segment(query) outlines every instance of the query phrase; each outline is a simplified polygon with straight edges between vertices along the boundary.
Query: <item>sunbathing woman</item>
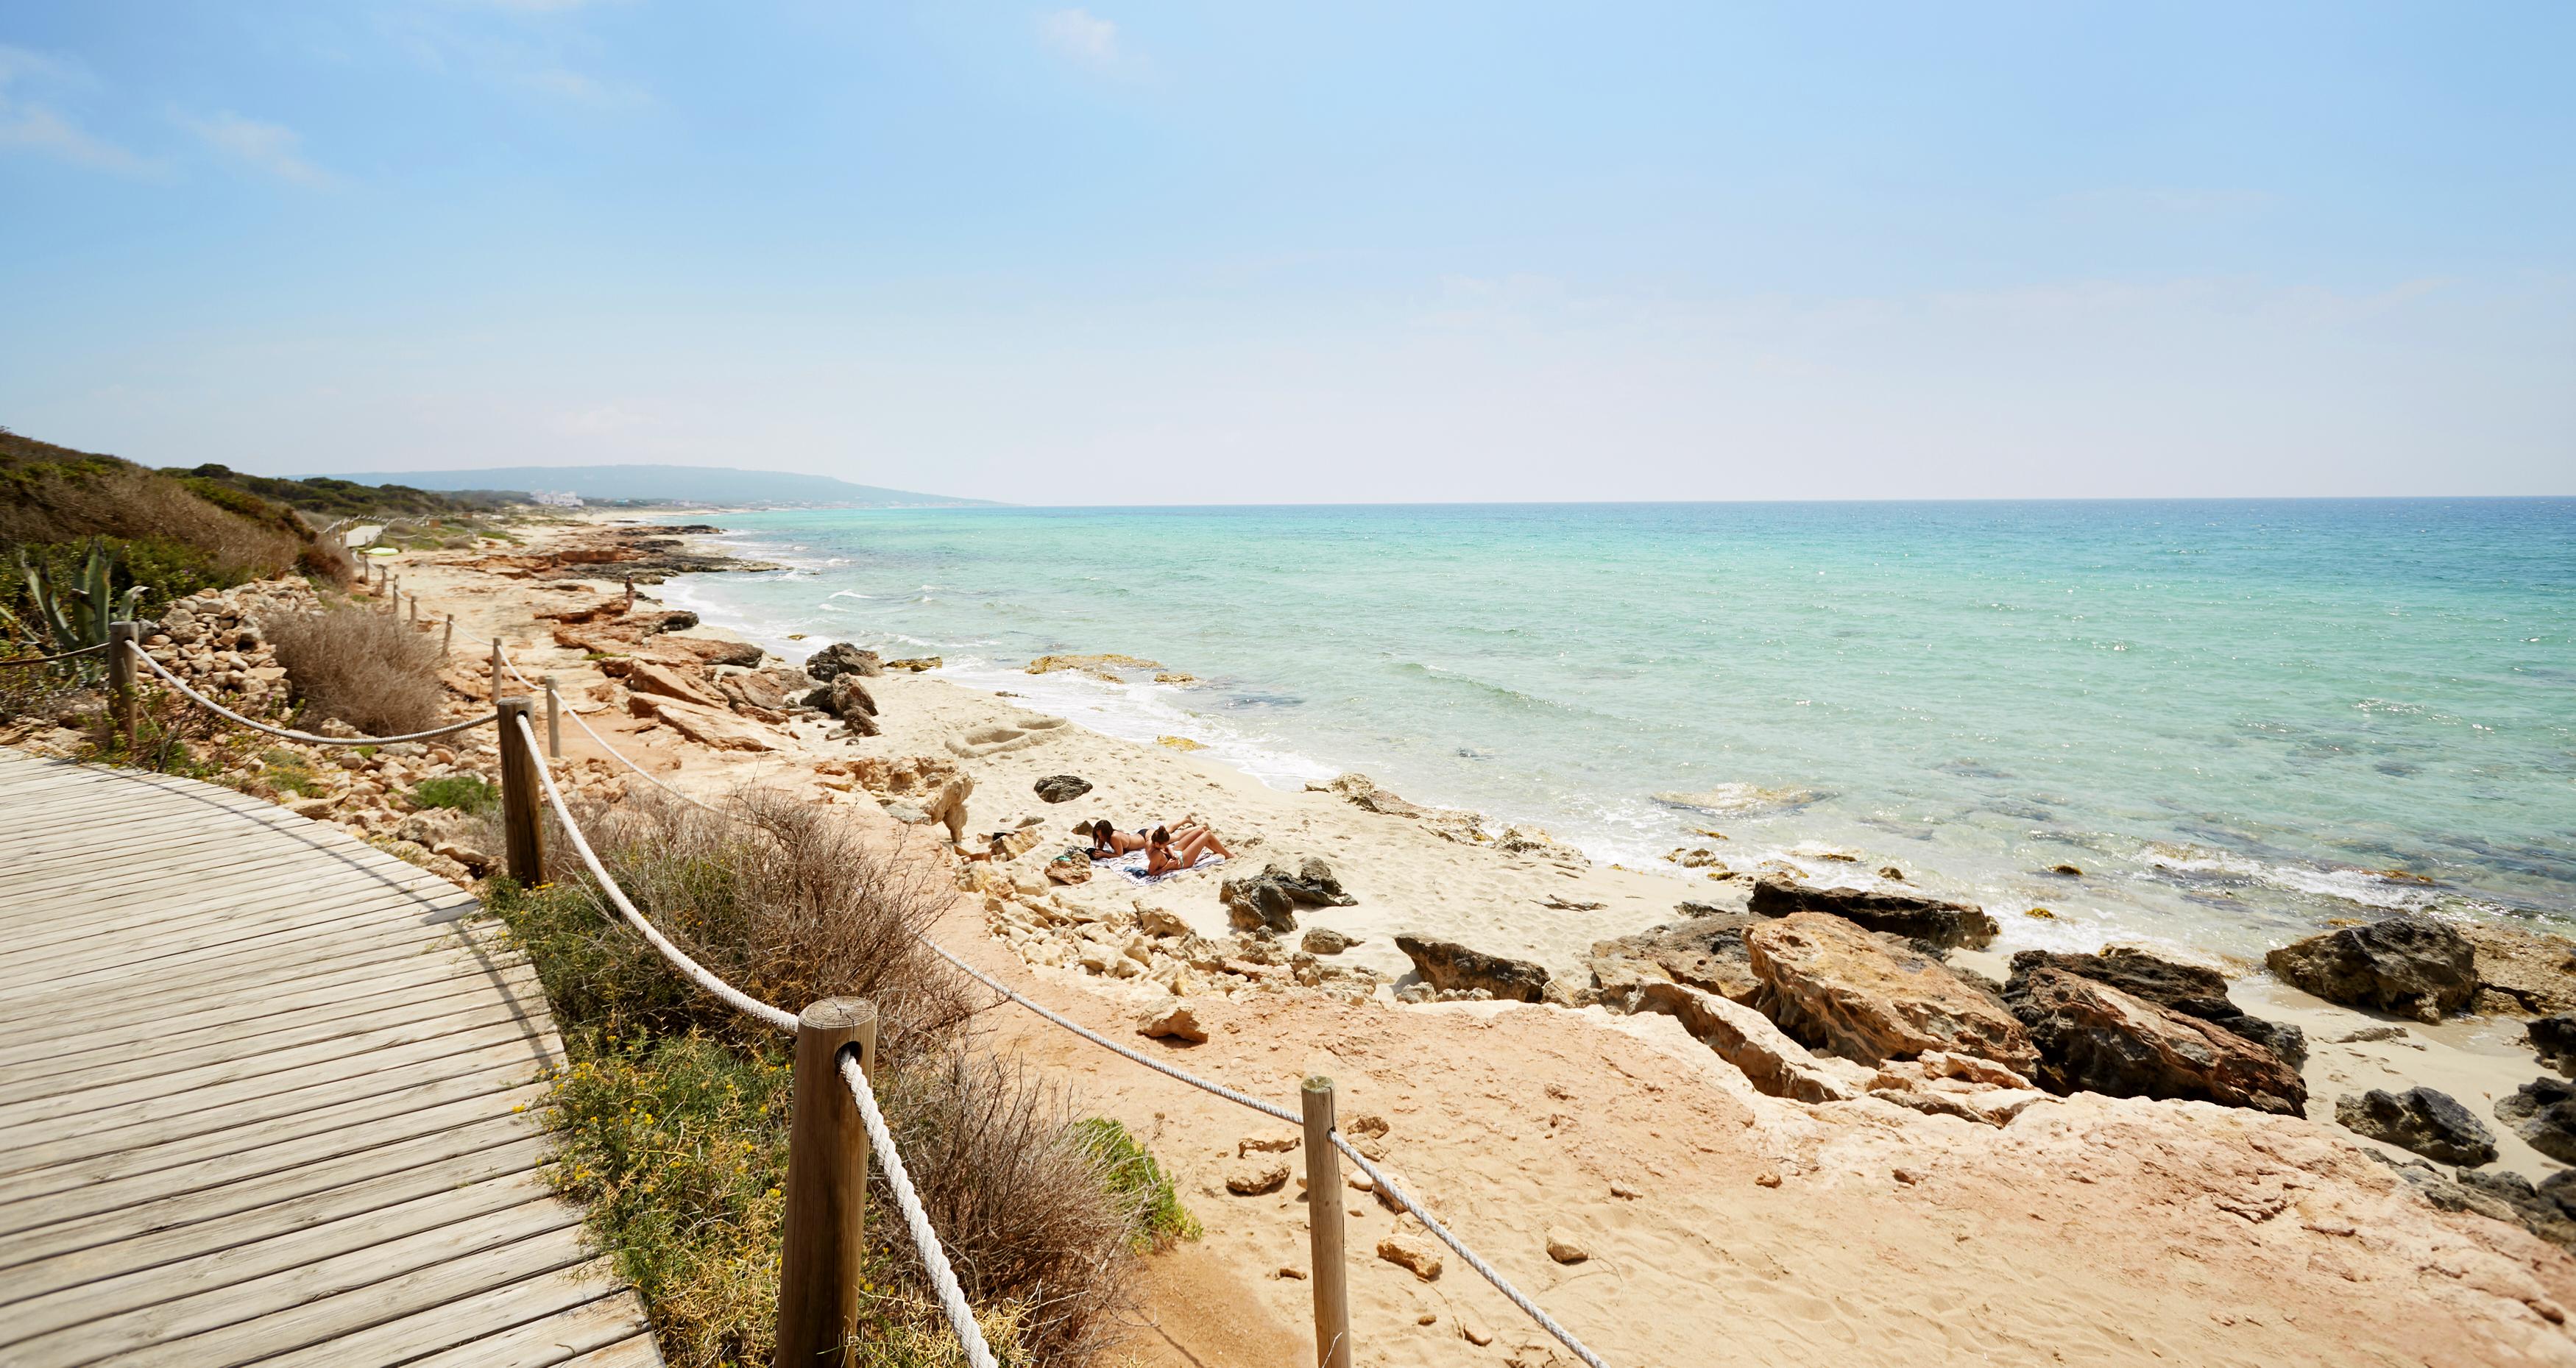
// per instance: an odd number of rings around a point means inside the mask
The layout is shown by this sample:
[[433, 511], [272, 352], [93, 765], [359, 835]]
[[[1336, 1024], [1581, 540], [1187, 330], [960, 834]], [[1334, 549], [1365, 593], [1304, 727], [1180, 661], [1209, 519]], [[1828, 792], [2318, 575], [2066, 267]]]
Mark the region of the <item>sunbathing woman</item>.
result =
[[1132, 833], [1117, 830], [1104, 818], [1092, 823], [1089, 829], [1091, 840], [1090, 854], [1096, 860], [1106, 860], [1149, 848], [1149, 834], [1144, 828]]
[[1148, 847], [1147, 874], [1159, 874], [1190, 869], [1205, 855], [1212, 852], [1222, 858], [1231, 854], [1205, 825], [1186, 822], [1179, 827], [1158, 827], [1151, 834]]

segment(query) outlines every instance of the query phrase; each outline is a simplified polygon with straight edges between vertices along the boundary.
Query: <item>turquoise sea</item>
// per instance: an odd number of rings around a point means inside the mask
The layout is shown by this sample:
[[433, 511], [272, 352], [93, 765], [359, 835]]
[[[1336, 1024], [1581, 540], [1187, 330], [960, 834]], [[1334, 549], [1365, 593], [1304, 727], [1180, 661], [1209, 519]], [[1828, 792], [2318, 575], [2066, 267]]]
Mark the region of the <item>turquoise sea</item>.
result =
[[[1181, 733], [1281, 787], [1360, 769], [1409, 798], [1541, 825], [1604, 859], [1651, 866], [1681, 845], [1710, 846], [1739, 868], [1782, 856], [1823, 874], [1853, 869], [1817, 858], [1838, 849], [2003, 912], [2014, 944], [2072, 944], [2138, 936], [2248, 954], [2328, 919], [2412, 906], [2576, 926], [2576, 499], [2040, 502], [777, 511], [723, 515], [726, 541], [787, 571], [690, 577], [667, 587], [673, 600], [794, 656], [843, 638], [899, 655], [943, 654], [949, 675], [1136, 740]], [[1019, 672], [1042, 652], [1114, 652], [1150, 658], [1203, 681], [1187, 687]]]

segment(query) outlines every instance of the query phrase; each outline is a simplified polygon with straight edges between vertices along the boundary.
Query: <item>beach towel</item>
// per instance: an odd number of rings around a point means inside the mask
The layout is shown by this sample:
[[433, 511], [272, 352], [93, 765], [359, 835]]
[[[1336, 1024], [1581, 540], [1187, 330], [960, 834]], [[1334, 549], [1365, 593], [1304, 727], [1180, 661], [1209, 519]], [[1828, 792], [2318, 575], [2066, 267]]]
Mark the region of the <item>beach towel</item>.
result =
[[1146, 873], [1147, 852], [1136, 851], [1113, 859], [1096, 861], [1095, 868], [1114, 869], [1134, 884], [1150, 886], [1195, 870], [1202, 869], [1223, 862], [1224, 856], [1206, 855], [1188, 870], [1176, 870], [1157, 875]]

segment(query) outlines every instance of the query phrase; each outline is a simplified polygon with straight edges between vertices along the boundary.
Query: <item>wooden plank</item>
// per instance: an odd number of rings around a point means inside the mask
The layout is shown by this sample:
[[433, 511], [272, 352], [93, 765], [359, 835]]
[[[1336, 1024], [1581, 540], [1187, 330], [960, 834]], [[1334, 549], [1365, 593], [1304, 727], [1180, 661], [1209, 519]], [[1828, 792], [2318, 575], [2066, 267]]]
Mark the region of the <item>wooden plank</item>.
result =
[[392, 1097], [443, 1081], [471, 1077], [497, 1070], [516, 1081], [524, 1081], [560, 1058], [559, 1044], [547, 1042], [556, 1053], [541, 1055], [522, 1041], [499, 1045], [463, 1048], [349, 1078], [325, 1078], [309, 1086], [202, 1108], [173, 1108], [161, 1116], [111, 1116], [81, 1130], [19, 1136], [0, 1131], [0, 1173], [28, 1171], [93, 1155], [192, 1138], [302, 1115], [336, 1103]]
[[[659, 1368], [662, 1361], [649, 1333], [649, 1323], [640, 1297], [621, 1290], [412, 1362], [407, 1368], [546, 1368], [569, 1363], [648, 1365]], [[607, 1286], [604, 1261], [532, 1282], [554, 1281], [562, 1286], [558, 1297], [567, 1298]], [[527, 1294], [544, 1295], [542, 1287], [513, 1288], [494, 1296], [490, 1312], [508, 1313], [496, 1303], [502, 1295], [529, 1305], [541, 1304]], [[622, 1357], [601, 1358], [614, 1350]]]
[[193, 1179], [240, 1155], [323, 1135], [343, 1153], [391, 1138], [374, 1132], [375, 1125], [389, 1118], [407, 1135], [435, 1127], [459, 1102], [473, 1105], [472, 1115], [492, 1115], [524, 1105], [533, 1111], [542, 1101], [547, 1090], [518, 1069], [489, 1069], [394, 1093], [345, 1101], [334, 1105], [177, 1140], [95, 1152], [72, 1161], [0, 1176], [0, 1206], [55, 1192], [185, 1168]]
[[230, 1286], [364, 1246], [370, 1238], [389, 1241], [499, 1211], [554, 1199], [546, 1175], [540, 1171], [510, 1174], [418, 1197], [384, 1208], [228, 1248], [157, 1262], [146, 1253], [128, 1261], [124, 1268], [8, 1303], [0, 1321], [0, 1347], [128, 1310]]
[[316, 964], [356, 956], [411, 956], [423, 953], [456, 934], [446, 927], [379, 926], [325, 932], [299, 941], [215, 951], [157, 969], [149, 977], [115, 969], [65, 976], [49, 987], [31, 985], [0, 995], [0, 1013], [43, 1012], [58, 1004], [109, 1001], [137, 995], [159, 1000], [167, 994], [194, 986], [258, 981], [281, 982], [310, 976]]
[[83, 1322], [20, 1341], [9, 1348], [9, 1361], [24, 1368], [68, 1368], [109, 1355], [146, 1349], [177, 1339], [243, 1325], [443, 1264], [466, 1263], [511, 1244], [578, 1226], [579, 1213], [567, 1205], [550, 1199], [530, 1202], [444, 1224], [431, 1229], [330, 1253], [278, 1271], [183, 1296], [166, 1296], [150, 1281], [126, 1284], [139, 1299]]
[[560, 1368], [664, 1368], [665, 1361], [651, 1335], [644, 1334], [561, 1362]]
[[[242, 894], [329, 879], [400, 889], [429, 899], [458, 900], [471, 897], [430, 872], [362, 846], [336, 850], [317, 860], [309, 851], [255, 843], [237, 834], [235, 839], [204, 843], [221, 857], [200, 863], [52, 869], [12, 881], [0, 906], [0, 923], [16, 931], [73, 918], [86, 920], [102, 913], [148, 914], [167, 908], [189, 908]], [[362, 849], [396, 868], [371, 868], [354, 863]]]
[[[347, 1362], [466, 1365], [476, 1368], [523, 1368], [581, 1361], [581, 1351], [567, 1351], [569, 1346], [615, 1330], [625, 1321], [628, 1338], [643, 1324], [641, 1303], [630, 1292], [601, 1297], [613, 1284], [606, 1260], [592, 1260], [453, 1302], [447, 1305], [263, 1362], [263, 1368], [327, 1368]], [[659, 1366], [659, 1355], [641, 1362]], [[415, 1361], [412, 1356], [426, 1352], [433, 1356]]]
[[[313, 1300], [254, 1319], [100, 1360], [121, 1368], [208, 1368], [257, 1362], [275, 1365], [289, 1353], [349, 1337], [408, 1315], [439, 1308], [446, 1317], [457, 1314], [452, 1303], [548, 1273], [581, 1265], [591, 1257], [577, 1227], [565, 1227], [464, 1258], [404, 1272], [358, 1288]], [[300, 1361], [318, 1363], [367, 1362], [376, 1355], [341, 1345]]]
[[204, 926], [92, 938], [49, 954], [36, 954], [14, 963], [0, 979], [0, 1000], [28, 994], [49, 984], [156, 972], [174, 958], [185, 958], [192, 965], [230, 956], [353, 935], [421, 940], [444, 935], [444, 926], [422, 926], [403, 915], [418, 905], [409, 895], [388, 891], [371, 896], [330, 898], [328, 890], [318, 890], [326, 913], [294, 922], [218, 920]]
[[369, 1217], [413, 1201], [445, 1195], [460, 1196], [488, 1182], [523, 1177], [539, 1182], [544, 1143], [529, 1139], [498, 1149], [484, 1150], [256, 1208], [221, 1221], [170, 1226], [39, 1258], [9, 1268], [0, 1280], [0, 1303], [17, 1301], [133, 1271], [152, 1268], [190, 1258], [252, 1248], [261, 1242]]

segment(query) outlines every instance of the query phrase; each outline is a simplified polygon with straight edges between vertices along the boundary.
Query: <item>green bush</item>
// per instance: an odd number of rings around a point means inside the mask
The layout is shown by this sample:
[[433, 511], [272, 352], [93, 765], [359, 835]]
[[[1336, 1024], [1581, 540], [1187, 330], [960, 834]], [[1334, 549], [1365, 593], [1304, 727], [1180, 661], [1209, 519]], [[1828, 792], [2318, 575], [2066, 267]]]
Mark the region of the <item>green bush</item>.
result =
[[476, 814], [486, 813], [498, 809], [502, 794], [497, 786], [476, 774], [457, 774], [423, 780], [413, 788], [410, 797], [415, 807], [450, 809]]
[[1204, 1232], [1201, 1224], [1180, 1202], [1174, 1184], [1145, 1147], [1117, 1119], [1089, 1117], [1075, 1127], [1102, 1164], [1107, 1185], [1124, 1200], [1135, 1202], [1143, 1214], [1134, 1242], [1141, 1253], [1177, 1240], [1196, 1240]]

